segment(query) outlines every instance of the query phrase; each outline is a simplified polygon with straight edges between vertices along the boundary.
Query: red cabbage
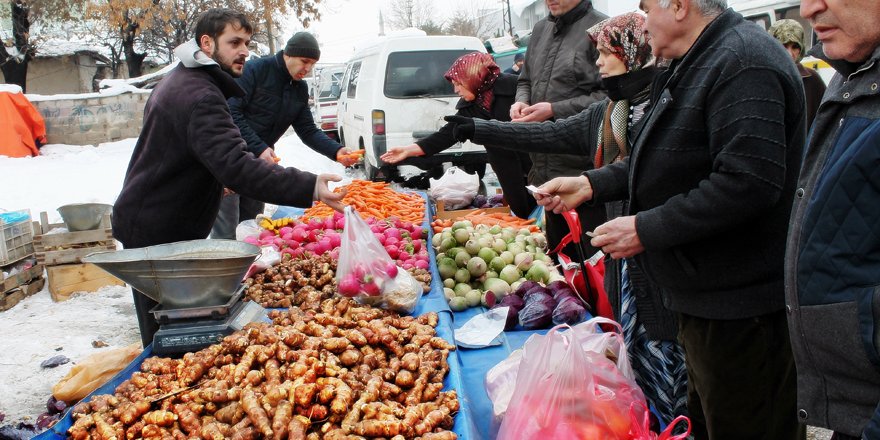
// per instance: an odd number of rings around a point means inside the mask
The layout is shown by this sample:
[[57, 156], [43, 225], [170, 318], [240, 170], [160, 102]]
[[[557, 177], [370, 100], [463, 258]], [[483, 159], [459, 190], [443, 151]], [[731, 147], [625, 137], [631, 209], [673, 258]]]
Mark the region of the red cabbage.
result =
[[556, 306], [552, 313], [552, 322], [557, 325], [565, 323], [565, 324], [574, 325], [579, 323], [585, 320], [587, 316], [587, 312], [579, 300], [573, 297], [564, 297]]
[[534, 281], [527, 280], [521, 283], [516, 290], [514, 294], [520, 297], [523, 297], [525, 293], [535, 287], [540, 287], [540, 284]]
[[506, 306], [517, 309], [516, 310], [517, 313], [526, 305], [523, 299], [515, 295], [508, 295], [503, 298], [500, 302], [500, 306]]
[[518, 314], [520, 325], [529, 330], [544, 328], [548, 326], [552, 321], [552, 316], [553, 308], [548, 306], [546, 302], [531, 302], [526, 304], [524, 308]]

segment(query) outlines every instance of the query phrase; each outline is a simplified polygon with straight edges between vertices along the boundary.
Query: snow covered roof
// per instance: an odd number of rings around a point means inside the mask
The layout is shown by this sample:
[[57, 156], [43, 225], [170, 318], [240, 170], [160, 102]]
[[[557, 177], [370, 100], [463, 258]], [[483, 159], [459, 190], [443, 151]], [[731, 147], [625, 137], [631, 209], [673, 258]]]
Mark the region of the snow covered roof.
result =
[[104, 62], [110, 62], [110, 52], [108, 48], [104, 46], [92, 44], [86, 41], [78, 40], [66, 40], [54, 38], [45, 41], [39, 44], [36, 55], [39, 58], [46, 58], [62, 56], [85, 52], [94, 54], [100, 57]]
[[20, 86], [13, 84], [0, 84], [0, 92], [17, 93], [22, 93], [22, 89]]

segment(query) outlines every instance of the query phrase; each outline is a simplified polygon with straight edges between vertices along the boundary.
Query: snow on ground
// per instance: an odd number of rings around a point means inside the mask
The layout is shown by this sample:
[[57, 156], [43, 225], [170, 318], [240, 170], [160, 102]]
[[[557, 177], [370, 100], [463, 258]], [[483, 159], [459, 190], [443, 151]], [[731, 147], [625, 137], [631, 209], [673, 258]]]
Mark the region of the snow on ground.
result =
[[[52, 386], [68, 373], [74, 363], [94, 353], [127, 346], [140, 340], [129, 287], [104, 287], [97, 292], [76, 294], [68, 301], [57, 303], [52, 301], [47, 288], [24, 300], [8, 311], [0, 312], [0, 392], [0, 412], [6, 416], [0, 424], [14, 424], [20, 421], [34, 421], [45, 409], [45, 402], [50, 397]], [[38, 221], [40, 212], [46, 211], [51, 223], [62, 221], [55, 208], [66, 204], [85, 202], [113, 203], [118, 195], [136, 139], [128, 139], [94, 146], [80, 146], [53, 144], [44, 146], [39, 157], [17, 158], [0, 157], [0, 186], [3, 190], [0, 200], [0, 210], [30, 209], [33, 218]], [[330, 172], [343, 175], [346, 168], [304, 146], [295, 135], [288, 135], [275, 146], [283, 166], [297, 165], [300, 169], [317, 173]], [[69, 357], [73, 362], [51, 369], [40, 369], [40, 362], [57, 355]], [[102, 341], [109, 345], [104, 348], [93, 348], [92, 341]]]

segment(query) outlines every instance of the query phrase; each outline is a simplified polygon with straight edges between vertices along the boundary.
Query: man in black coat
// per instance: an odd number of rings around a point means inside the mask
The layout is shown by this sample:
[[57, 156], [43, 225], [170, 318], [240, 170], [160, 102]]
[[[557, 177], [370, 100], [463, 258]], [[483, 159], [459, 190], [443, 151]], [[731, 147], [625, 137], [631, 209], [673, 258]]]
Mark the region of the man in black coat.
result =
[[627, 213], [596, 228], [592, 243], [614, 258], [634, 258], [658, 291], [666, 306], [679, 316], [679, 338], [685, 348], [688, 377], [688, 408], [695, 439], [802, 439], [806, 435], [797, 418], [795, 372], [786, 317], [783, 268], [786, 234], [805, 137], [804, 94], [800, 76], [781, 45], [763, 30], [726, 7], [726, 0], [641, 0], [654, 55], [672, 61], [670, 67], [653, 80], [651, 100], [653, 104], [635, 138], [630, 157], [577, 177], [556, 178], [541, 187], [551, 196], [538, 196], [547, 209], [561, 210], [590, 201], [597, 203], [625, 199], [630, 203]]
[[[227, 97], [243, 94], [233, 77], [241, 75], [253, 29], [243, 14], [227, 9], [210, 9], [200, 16], [195, 27], [196, 38], [174, 49], [181, 63], [167, 75], [152, 92], [145, 108], [143, 127], [133, 152], [121, 191], [114, 205], [112, 221], [115, 238], [126, 248], [136, 248], [207, 237], [217, 213], [224, 186], [241, 194], [279, 204], [309, 207], [315, 199], [341, 210], [342, 193], [333, 193], [328, 187], [328, 181], [340, 181], [339, 175], [318, 175], [269, 164], [246, 151], [246, 144], [234, 123], [227, 104]], [[132, 291], [144, 346], [151, 342], [158, 325], [149, 311], [156, 303], [137, 291]]]
[[[274, 145], [291, 126], [305, 145], [332, 160], [340, 160], [346, 166], [354, 165], [352, 161], [342, 158], [351, 151], [328, 137], [314, 122], [309, 103], [308, 85], [302, 80], [309, 75], [320, 57], [319, 45], [314, 36], [307, 32], [298, 32], [289, 39], [284, 50], [273, 55], [246, 63], [241, 76], [235, 80], [243, 90], [245, 95], [229, 97], [228, 104], [233, 118], [247, 144], [248, 151], [271, 164], [275, 163]], [[240, 221], [251, 219], [264, 211], [264, 202], [242, 195], [231, 193], [223, 197], [218, 215], [211, 232], [211, 238], [235, 239], [235, 229]]]
[[[596, 63], [598, 52], [587, 34], [587, 30], [607, 17], [593, 7], [591, 0], [544, 0], [550, 13], [548, 17], [537, 22], [532, 31], [523, 67], [519, 76], [515, 101], [510, 109], [511, 120], [515, 122], [538, 122], [563, 119], [576, 114], [606, 97]], [[540, 185], [558, 176], [576, 176], [584, 170], [593, 168], [593, 159], [587, 155], [551, 154], [544, 152], [529, 152], [532, 164], [528, 179], [531, 184]], [[548, 211], [545, 216], [547, 237], [550, 249], [554, 249], [569, 231], [569, 227], [562, 216]], [[577, 208], [582, 231], [591, 231], [607, 219], [603, 205], [585, 205]], [[589, 258], [598, 250], [583, 239], [581, 243], [585, 257]], [[565, 254], [573, 258], [579, 255], [573, 243], [565, 247]]]

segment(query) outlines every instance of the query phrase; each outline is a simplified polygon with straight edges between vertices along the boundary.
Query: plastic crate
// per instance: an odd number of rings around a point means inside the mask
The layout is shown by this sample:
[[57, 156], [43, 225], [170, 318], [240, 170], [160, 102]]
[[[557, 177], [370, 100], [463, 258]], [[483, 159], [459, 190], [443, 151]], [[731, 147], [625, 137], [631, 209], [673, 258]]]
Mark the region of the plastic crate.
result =
[[34, 254], [33, 233], [33, 227], [29, 209], [0, 214], [0, 266], [6, 266], [30, 255]]

